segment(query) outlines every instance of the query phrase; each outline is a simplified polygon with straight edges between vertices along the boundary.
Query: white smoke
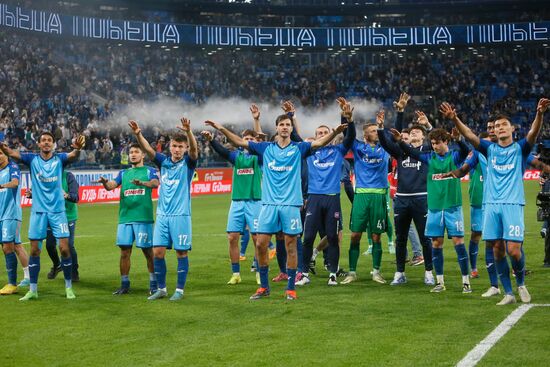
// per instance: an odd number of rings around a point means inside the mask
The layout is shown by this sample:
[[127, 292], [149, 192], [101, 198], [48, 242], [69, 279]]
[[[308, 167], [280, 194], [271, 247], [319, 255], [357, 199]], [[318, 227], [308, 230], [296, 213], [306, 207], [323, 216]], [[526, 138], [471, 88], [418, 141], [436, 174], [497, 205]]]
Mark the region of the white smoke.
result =
[[[210, 120], [223, 124], [233, 125], [238, 134], [241, 130], [253, 127], [253, 120], [249, 108], [254, 101], [245, 100], [240, 98], [210, 98], [206, 103], [199, 105], [184, 102], [173, 98], [162, 97], [153, 102], [134, 101], [112, 115], [110, 122], [119, 126], [126, 125], [129, 120], [135, 120], [143, 126], [158, 125], [164, 130], [169, 130], [178, 126], [181, 117], [189, 117], [193, 130], [207, 129], [203, 121]], [[313, 136], [316, 127], [322, 124], [335, 128], [340, 122], [340, 110], [336, 101], [331, 105], [325, 108], [313, 108], [301, 107], [296, 103], [296, 117], [300, 125], [302, 138]], [[374, 120], [374, 116], [381, 106], [379, 102], [356, 99], [349, 100], [354, 107], [354, 119], [356, 123], [368, 120]], [[279, 105], [263, 103], [257, 103], [260, 109], [261, 115], [260, 119], [263, 131], [271, 133], [275, 131], [274, 123], [277, 116], [284, 112]]]

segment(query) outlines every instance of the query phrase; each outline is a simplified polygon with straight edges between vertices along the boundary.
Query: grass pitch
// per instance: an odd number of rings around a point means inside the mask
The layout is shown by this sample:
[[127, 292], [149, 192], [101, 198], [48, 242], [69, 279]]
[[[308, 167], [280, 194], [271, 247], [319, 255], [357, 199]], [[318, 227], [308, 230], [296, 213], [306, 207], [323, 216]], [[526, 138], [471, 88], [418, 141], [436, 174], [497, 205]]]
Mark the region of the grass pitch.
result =
[[[131, 272], [132, 294], [120, 297], [110, 295], [119, 285], [119, 251], [115, 244], [118, 205], [80, 205], [76, 244], [79, 255], [81, 282], [74, 285], [77, 300], [69, 301], [64, 298], [62, 273], [55, 281], [45, 279], [51, 265], [45, 251], [42, 258], [38, 301], [21, 303], [15, 295], [0, 298], [2, 341], [2, 366], [219, 366], [307, 365], [334, 366], [398, 366], [407, 365], [430, 366], [453, 366], [490, 332], [517, 306], [496, 307], [497, 298], [483, 299], [479, 296], [488, 288], [488, 280], [484, 267], [484, 246], [480, 246], [479, 266], [481, 278], [472, 280], [473, 295], [463, 295], [456, 255], [449, 240], [445, 246], [445, 268], [447, 292], [432, 295], [423, 283], [423, 267], [406, 267], [409, 284], [396, 288], [370, 281], [371, 257], [361, 256], [358, 268], [359, 281], [346, 286], [328, 287], [320, 258], [311, 284], [298, 290], [299, 300], [289, 303], [283, 299], [284, 284], [271, 283], [272, 291], [270, 298], [252, 302], [247, 299], [256, 289], [255, 277], [249, 270], [253, 249], [249, 245], [247, 261], [241, 263], [242, 283], [236, 286], [225, 285], [231, 275], [225, 232], [230, 195], [193, 198], [193, 250], [190, 255], [190, 269], [184, 301], [173, 303], [166, 299], [154, 302], [147, 301], [148, 278], [144, 259], [139, 250], [134, 249]], [[540, 366], [549, 356], [547, 345], [549, 308], [534, 308], [481, 360], [481, 366], [506, 365]], [[525, 279], [535, 303], [550, 303], [550, 269], [542, 269], [543, 241], [540, 237], [534, 202], [538, 186], [536, 182], [526, 182], [526, 245], [527, 267], [533, 272]], [[384, 237], [383, 275], [390, 281], [395, 270], [394, 255], [388, 255]], [[169, 293], [174, 290], [176, 259], [171, 252], [167, 257]], [[341, 263], [346, 269], [349, 231], [345, 228]], [[344, 195], [342, 201], [347, 226], [351, 207]], [[25, 209], [23, 237], [27, 237], [28, 213]], [[270, 268], [270, 278], [276, 275], [277, 267], [274, 259]], [[466, 228], [469, 228], [469, 209], [465, 203]], [[368, 247], [363, 239], [361, 252]]]

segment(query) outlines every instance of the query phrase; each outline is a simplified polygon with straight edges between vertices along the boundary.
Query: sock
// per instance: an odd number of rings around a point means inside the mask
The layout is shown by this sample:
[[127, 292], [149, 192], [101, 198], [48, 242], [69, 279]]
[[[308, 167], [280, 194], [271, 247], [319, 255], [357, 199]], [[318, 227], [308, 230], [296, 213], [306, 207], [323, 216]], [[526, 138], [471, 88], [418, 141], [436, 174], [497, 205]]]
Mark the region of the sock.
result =
[[61, 266], [63, 271], [65, 282], [66, 289], [67, 288], [71, 288], [72, 286], [72, 259], [70, 256], [66, 258], [62, 257], [61, 258]]
[[240, 256], [245, 256], [246, 252], [250, 237], [250, 232], [247, 230], [246, 229], [241, 237]]
[[8, 278], [8, 283], [12, 285], [17, 285], [17, 259], [16, 255], [14, 252], [7, 254], [5, 254], [6, 267]]
[[303, 246], [301, 236], [298, 236], [297, 239], [296, 244], [297, 242], [297, 270], [298, 272], [302, 272], [303, 270]]
[[523, 246], [521, 249], [521, 256], [519, 260], [517, 260], [510, 256], [512, 268], [514, 270], [516, 277], [516, 283], [518, 287], [524, 285], [525, 265], [525, 256], [523, 250]]
[[470, 240], [469, 247], [469, 254], [470, 266], [472, 270], [477, 269], [477, 260], [479, 244], [480, 243]]
[[356, 269], [358, 260], [360, 252], [360, 244], [358, 243], [350, 243], [349, 254], [349, 261], [350, 271], [355, 273]]
[[437, 283], [437, 284], [444, 285], [444, 275], [436, 275]]
[[312, 258], [311, 256], [311, 261], [315, 261], [316, 258], [319, 253], [318, 249], [316, 248], [314, 248], [313, 251]]
[[30, 286], [30, 290], [34, 292], [38, 291], [37, 290], [37, 287], [38, 277], [40, 270], [40, 257], [38, 256], [30, 256], [29, 259], [29, 268]]
[[397, 240], [396, 243], [396, 264], [397, 272], [404, 272], [405, 270], [405, 263], [407, 255], [407, 244], [401, 240]]
[[432, 254], [433, 264], [435, 269], [436, 275], [443, 275], [444, 261], [443, 253], [443, 249], [441, 248], [433, 248], [432, 250]]
[[510, 277], [510, 272], [509, 267], [506, 256], [505, 256], [501, 259], [496, 261], [496, 267], [498, 274], [498, 276], [503, 286], [505, 294], [513, 294], [511, 282]]
[[287, 290], [295, 290], [295, 280], [297, 269], [293, 269], [289, 268], [287, 270], [288, 277]]
[[373, 267], [375, 270], [379, 270], [380, 268], [382, 256], [382, 250], [381, 243], [379, 242], [373, 242], [372, 256], [373, 260]]
[[269, 289], [268, 277], [269, 267], [267, 266], [261, 266], [259, 267], [261, 287], [264, 288]]
[[187, 276], [189, 268], [189, 260], [187, 256], [182, 258], [178, 258], [177, 273], [177, 283], [176, 288], [179, 289], [183, 290], [185, 286]]
[[457, 254], [458, 262], [460, 267], [461, 273], [463, 276], [468, 275], [469, 271], [468, 266], [468, 254], [467, 252], [464, 244], [460, 244], [455, 246], [454, 247]]
[[158, 286], [156, 279], [154, 271], [153, 273], [149, 273], [149, 277], [150, 289], [155, 290], [159, 287]]
[[463, 284], [470, 284], [470, 282], [469, 275], [462, 275], [462, 280]]
[[286, 265], [287, 257], [284, 238], [283, 240], [276, 240], [276, 254], [277, 260], [279, 267], [281, 273], [286, 273]]
[[130, 288], [130, 284], [129, 275], [121, 275], [121, 288]]
[[30, 277], [29, 273], [29, 269], [28, 266], [23, 268], [24, 276], [25, 279], [29, 279]]
[[489, 277], [491, 286], [498, 288], [498, 276], [497, 274], [495, 262], [493, 248], [489, 247], [485, 247], [485, 257], [486, 267]]
[[156, 258], [155, 256], [154, 261], [154, 268], [158, 286], [159, 289], [165, 289], [166, 287], [166, 263], [164, 258]]
[[235, 275], [235, 273], [240, 273], [240, 265], [237, 261], [237, 263], [231, 263], [231, 267], [232, 271]]
[[372, 247], [373, 245], [373, 241], [370, 235], [369, 233], [368, 238], [369, 247]]

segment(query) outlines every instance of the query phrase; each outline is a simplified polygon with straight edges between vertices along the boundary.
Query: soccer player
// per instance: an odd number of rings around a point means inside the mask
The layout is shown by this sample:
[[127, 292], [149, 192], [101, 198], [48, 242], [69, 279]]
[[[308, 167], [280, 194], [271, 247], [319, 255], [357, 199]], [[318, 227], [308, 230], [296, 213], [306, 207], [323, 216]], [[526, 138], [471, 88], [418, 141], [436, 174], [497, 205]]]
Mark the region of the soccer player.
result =
[[177, 280], [176, 289], [170, 300], [175, 301], [182, 300], [189, 267], [188, 253], [192, 248], [191, 205], [190, 189], [192, 180], [197, 163], [198, 155], [197, 143], [190, 126], [190, 121], [186, 118], [182, 118], [179, 128], [184, 134], [174, 134], [170, 140], [170, 157], [156, 152], [142, 135], [141, 130], [137, 122], [130, 120], [129, 125], [135, 135], [140, 146], [147, 155], [160, 169], [161, 185], [159, 191], [159, 198], [157, 206], [157, 216], [153, 236], [154, 267], [158, 288], [148, 299], [156, 300], [167, 296], [166, 281], [166, 263], [165, 258], [166, 250], [174, 247], [177, 259]]
[[537, 105], [536, 116], [526, 137], [517, 142], [513, 141], [514, 127], [506, 116], [501, 115], [495, 118], [494, 122], [495, 134], [498, 139], [497, 143], [482, 140], [465, 125], [458, 117], [454, 108], [446, 102], [439, 107], [444, 116], [452, 121], [466, 139], [487, 158], [487, 172], [484, 178], [484, 187], [483, 240], [492, 242], [497, 271], [505, 293], [504, 298], [496, 305], [503, 305], [515, 303], [516, 299], [513, 293], [508, 262], [506, 256], [508, 252], [515, 273], [519, 296], [522, 302], [527, 303], [531, 301], [531, 297], [524, 283], [525, 269], [525, 257], [522, 246], [524, 237], [524, 211], [525, 199], [523, 181], [523, 174], [527, 165], [527, 158], [541, 129], [544, 114], [550, 105], [550, 99], [541, 98]]
[[131, 168], [121, 170], [114, 180], [109, 181], [104, 177], [100, 177], [98, 182], [102, 184], [106, 190], [112, 190], [121, 186], [120, 193], [119, 220], [116, 243], [120, 250], [120, 264], [121, 286], [112, 294], [117, 295], [129, 294], [130, 290], [130, 283], [129, 276], [131, 261], [132, 246], [134, 242], [142, 251], [146, 259], [149, 276], [149, 291], [150, 295], [154, 294], [158, 288], [154, 273], [153, 256], [153, 213], [152, 190], [160, 185], [157, 170], [144, 165], [145, 154], [139, 144], [134, 143], [129, 146], [129, 161]]
[[[341, 96], [338, 101], [342, 110], [342, 123], [348, 125], [343, 143], [336, 145], [328, 145], [318, 149], [307, 158], [308, 174], [308, 195], [304, 227], [303, 278], [295, 283], [299, 285], [309, 284], [309, 265], [313, 252], [313, 243], [318, 232], [327, 236], [328, 246], [326, 253], [329, 273], [328, 285], [337, 285], [337, 274], [340, 254], [339, 243], [340, 224], [342, 215], [340, 199], [341, 186], [340, 181], [343, 162], [345, 155], [351, 147], [355, 139], [355, 126], [352, 119], [353, 107]], [[319, 140], [330, 134], [330, 127], [321, 124], [315, 131], [315, 140]]]
[[458, 259], [462, 276], [462, 293], [471, 293], [468, 266], [468, 255], [463, 241], [464, 233], [464, 226], [460, 180], [444, 178], [441, 175], [457, 168], [464, 160], [469, 152], [468, 146], [460, 140], [460, 136], [456, 130], [453, 131], [453, 139], [458, 141], [460, 151], [450, 151], [448, 146], [451, 136], [443, 129], [433, 129], [428, 136], [432, 146], [433, 152], [424, 153], [401, 141], [401, 134], [395, 129], [391, 129], [392, 134], [395, 140], [399, 142], [399, 147], [409, 156], [427, 165], [427, 206], [428, 208], [425, 235], [431, 238], [433, 246], [432, 253], [432, 258], [436, 273], [437, 282], [431, 292], [439, 293], [446, 290], [444, 282], [443, 267], [443, 246], [445, 230], [452, 239]]
[[15, 246], [20, 246], [20, 231], [22, 216], [20, 201], [19, 187], [20, 173], [19, 167], [2, 152], [0, 152], [0, 235], [2, 249], [5, 257], [8, 282], [0, 291], [0, 295], [9, 295], [18, 293], [17, 278], [17, 259], [15, 251]]
[[333, 132], [322, 138], [311, 143], [305, 142], [296, 143], [291, 141], [290, 136], [293, 130], [292, 121], [287, 114], [276, 117], [276, 128], [278, 136], [276, 142], [268, 143], [256, 143], [246, 141], [215, 122], [208, 121], [204, 123], [223, 133], [233, 145], [247, 149], [253, 154], [261, 155], [263, 159], [262, 206], [258, 220], [257, 249], [261, 283], [260, 288], [249, 298], [254, 300], [269, 296], [270, 292], [268, 280], [268, 244], [272, 235], [280, 231], [284, 232], [287, 257], [287, 267], [288, 281], [285, 295], [288, 300], [296, 300], [295, 281], [297, 266], [297, 259], [296, 236], [302, 232], [302, 226], [299, 209], [303, 204], [301, 189], [301, 163], [303, 158], [312, 154], [312, 150], [317, 149], [328, 144], [334, 137], [346, 128], [346, 124], [338, 126]]
[[[356, 185], [350, 223], [351, 235], [349, 254], [349, 261], [350, 271], [341, 284], [349, 284], [357, 279], [356, 269], [360, 251], [360, 242], [363, 232], [367, 231], [371, 233], [373, 244], [372, 254], [373, 258], [373, 267], [372, 280], [382, 284], [386, 283], [380, 272], [382, 254], [381, 241], [381, 234], [386, 232], [388, 215], [386, 198], [389, 185], [387, 176], [388, 172], [390, 155], [380, 146], [377, 133], [377, 123], [370, 123], [363, 126], [363, 142], [355, 140], [352, 146], [354, 157], [354, 170], [356, 178]], [[384, 120], [384, 111], [380, 111], [377, 115], [377, 121]]]
[[[261, 207], [261, 185], [262, 179], [261, 168], [262, 162], [259, 156], [250, 154], [241, 149], [230, 151], [221, 144], [215, 140], [209, 131], [200, 132], [205, 140], [209, 142], [214, 151], [227, 160], [234, 166], [233, 172], [232, 199], [228, 217], [227, 230], [229, 245], [229, 253], [231, 262], [232, 276], [227, 284], [234, 285], [241, 283], [239, 256], [239, 237], [247, 225], [250, 230], [255, 247], [256, 247], [256, 234], [258, 222], [258, 217]], [[252, 130], [247, 129], [242, 134], [242, 139], [246, 141], [252, 142], [256, 141], [257, 134]]]
[[66, 299], [76, 299], [72, 286], [72, 263], [68, 241], [69, 231], [65, 208], [65, 201], [62, 184], [62, 174], [64, 166], [78, 158], [85, 143], [85, 138], [81, 135], [77, 137], [73, 145], [73, 150], [69, 153], [58, 153], [54, 151], [55, 138], [51, 132], [42, 132], [38, 138], [38, 146], [41, 153], [21, 153], [8, 147], [5, 143], [0, 146], [3, 152], [11, 158], [29, 166], [31, 174], [33, 197], [29, 229], [29, 238], [31, 245], [31, 249], [29, 261], [30, 283], [30, 290], [19, 300], [26, 301], [38, 298], [37, 286], [40, 267], [41, 242], [46, 238], [48, 225], [52, 230], [55, 238], [58, 239], [65, 282]]

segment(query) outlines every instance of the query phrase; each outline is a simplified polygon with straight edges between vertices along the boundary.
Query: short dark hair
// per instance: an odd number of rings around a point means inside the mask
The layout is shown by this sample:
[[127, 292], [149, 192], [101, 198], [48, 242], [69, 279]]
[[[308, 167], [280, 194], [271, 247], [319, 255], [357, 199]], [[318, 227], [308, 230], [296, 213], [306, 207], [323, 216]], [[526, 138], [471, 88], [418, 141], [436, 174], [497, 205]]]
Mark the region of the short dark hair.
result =
[[370, 127], [371, 126], [377, 126], [377, 124], [372, 122], [368, 123], [367, 123], [363, 125], [363, 131]]
[[419, 124], [413, 124], [410, 128], [410, 130], [418, 130], [422, 132], [424, 136], [426, 135], [426, 131], [425, 127]]
[[188, 141], [187, 137], [185, 135], [178, 133], [176, 133], [170, 136], [170, 140], [172, 140], [176, 142], [183, 143], [187, 143]]
[[281, 121], [287, 120], [287, 119], [291, 121], [292, 124], [292, 118], [290, 118], [287, 114], [283, 114], [278, 116], [277, 117], [275, 121], [275, 125], [278, 126]]
[[431, 131], [428, 136], [429, 140], [432, 140], [446, 142], [450, 141], [450, 134], [445, 130], [441, 128], [436, 128]]
[[511, 124], [511, 120], [509, 116], [505, 114], [497, 114], [493, 120], [493, 123], [497, 121], [498, 120], [502, 120], [504, 119], [510, 122]]
[[241, 137], [247, 136], [251, 136], [255, 138], [259, 135], [255, 132], [256, 131], [249, 129], [247, 129], [243, 131], [241, 135], [243, 136]]
[[38, 138], [38, 140], [40, 143], [42, 136], [47, 135], [51, 137], [54, 142], [55, 142], [55, 137], [52, 132], [48, 131], [45, 131], [41, 132]]
[[129, 145], [129, 150], [133, 148], [135, 148], [141, 150], [143, 153], [143, 150], [139, 144], [137, 143], [133, 143]]
[[404, 133], [408, 134], [410, 133], [410, 129], [409, 128], [405, 128], [401, 130], [402, 135]]
[[482, 131], [479, 135], [479, 138], [482, 139], [489, 137], [489, 132], [488, 134], [485, 130], [483, 133]]

